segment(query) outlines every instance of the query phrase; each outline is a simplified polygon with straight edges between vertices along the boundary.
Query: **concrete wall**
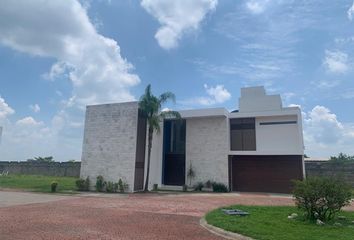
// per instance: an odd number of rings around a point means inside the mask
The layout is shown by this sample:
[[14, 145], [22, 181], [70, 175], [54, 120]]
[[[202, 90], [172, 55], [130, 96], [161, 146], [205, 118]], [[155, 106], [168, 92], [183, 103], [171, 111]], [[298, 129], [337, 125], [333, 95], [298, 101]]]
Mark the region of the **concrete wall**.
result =
[[[303, 142], [301, 120], [299, 123], [297, 115], [290, 115], [288, 116], [256, 117], [255, 129], [256, 133], [256, 151], [230, 151], [230, 155], [303, 155], [304, 151]], [[286, 124], [264, 125], [260, 125], [260, 123], [267, 122], [283, 122], [286, 121], [297, 121], [297, 124]]]
[[[300, 136], [299, 129], [301, 126], [297, 121], [297, 116], [293, 115], [293, 116], [264, 117], [256, 117], [256, 137], [257, 151], [261, 154], [272, 154], [303, 155], [303, 150], [302, 137]], [[284, 122], [287, 121], [296, 121], [296, 124], [286, 124], [264, 125], [260, 125], [260, 123], [271, 122]]]
[[[226, 117], [211, 117], [207, 118], [192, 118], [186, 120], [186, 173], [187, 173], [191, 162], [196, 175], [192, 182], [192, 185], [198, 182], [205, 182], [209, 180], [223, 183], [228, 185], [228, 157], [229, 143], [228, 120]], [[186, 183], [189, 184], [189, 180], [186, 175]]]
[[81, 172], [80, 176], [84, 178], [89, 176], [94, 184], [97, 175], [102, 175], [108, 181], [118, 182], [119, 178], [128, 183], [130, 192], [134, 186], [134, 180], [136, 149], [137, 128], [138, 114], [138, 102], [127, 102], [129, 103], [108, 104], [91, 106], [87, 106], [86, 113], [84, 135], [82, 159]]
[[[153, 138], [152, 144], [151, 159], [150, 169], [149, 182], [149, 189], [152, 189], [153, 185], [154, 184], [158, 184], [160, 187], [162, 184], [162, 173], [163, 151], [163, 123], [161, 123], [160, 126], [160, 133], [154, 133]], [[148, 150], [148, 140], [146, 140], [145, 162], [145, 172], [144, 176], [146, 177], [147, 164]], [[147, 137], [148, 139], [148, 135], [147, 133]], [[145, 179], [144, 177], [144, 181], [145, 183]]]
[[316, 176], [328, 176], [339, 175], [344, 177], [347, 182], [351, 184], [354, 189], [354, 163], [348, 163], [342, 164], [327, 162], [315, 162], [313, 161], [309, 162], [305, 161], [306, 175], [307, 177]]
[[241, 88], [241, 96], [239, 99], [239, 111], [242, 112], [251, 112], [262, 111], [277, 110], [281, 110], [282, 106], [282, 103], [280, 95], [266, 95], [266, 93], [264, 87], [258, 86], [260, 87], [255, 87]]
[[10, 174], [14, 174], [37, 175], [60, 176], [80, 177], [80, 170], [81, 162], [60, 162], [46, 163], [24, 162], [14, 162], [0, 161], [0, 174], [4, 171]]

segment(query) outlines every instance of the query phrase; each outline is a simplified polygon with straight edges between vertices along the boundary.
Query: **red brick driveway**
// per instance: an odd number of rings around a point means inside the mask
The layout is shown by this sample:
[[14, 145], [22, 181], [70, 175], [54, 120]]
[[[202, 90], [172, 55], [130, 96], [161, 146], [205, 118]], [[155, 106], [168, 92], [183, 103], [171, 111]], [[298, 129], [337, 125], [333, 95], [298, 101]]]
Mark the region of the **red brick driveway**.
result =
[[[288, 197], [253, 194], [144, 194], [118, 195], [98, 195], [90, 194], [86, 196], [79, 196], [48, 202], [4, 207], [0, 208], [0, 240], [27, 239], [103, 239], [221, 239], [199, 226], [199, 219], [208, 211], [217, 207], [233, 204], [276, 205], [293, 205], [292, 199]], [[354, 211], [354, 205], [349, 208]]]

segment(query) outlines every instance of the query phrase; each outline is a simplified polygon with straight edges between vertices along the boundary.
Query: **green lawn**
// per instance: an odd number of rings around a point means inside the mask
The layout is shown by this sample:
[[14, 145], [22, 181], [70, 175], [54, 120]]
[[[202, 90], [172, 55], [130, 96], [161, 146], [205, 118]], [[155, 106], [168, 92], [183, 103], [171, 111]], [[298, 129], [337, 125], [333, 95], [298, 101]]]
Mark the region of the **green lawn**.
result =
[[51, 192], [51, 185], [50, 187], [52, 181], [57, 181], [58, 183], [57, 192], [65, 193], [66, 192], [72, 192], [77, 190], [76, 187], [75, 182], [78, 178], [70, 177], [59, 177], [53, 176], [31, 175], [9, 175], [7, 176], [0, 176], [0, 188], [7, 188], [22, 189], [30, 191], [43, 192]]
[[[286, 219], [292, 213], [298, 213], [301, 217], [301, 213], [294, 207], [285, 207], [279, 206], [275, 207], [257, 206], [243, 206], [237, 205], [226, 208], [245, 210], [251, 214], [245, 217], [225, 215], [220, 209], [213, 210], [206, 215], [206, 221], [210, 224], [223, 229], [234, 232], [260, 240], [328, 240], [354, 240], [354, 224], [351, 222], [354, 221], [354, 212], [341, 212], [339, 215], [346, 216], [346, 220], [336, 220], [323, 226], [319, 226], [313, 223], [301, 219], [293, 220]], [[333, 226], [334, 221], [342, 224], [342, 226]]]

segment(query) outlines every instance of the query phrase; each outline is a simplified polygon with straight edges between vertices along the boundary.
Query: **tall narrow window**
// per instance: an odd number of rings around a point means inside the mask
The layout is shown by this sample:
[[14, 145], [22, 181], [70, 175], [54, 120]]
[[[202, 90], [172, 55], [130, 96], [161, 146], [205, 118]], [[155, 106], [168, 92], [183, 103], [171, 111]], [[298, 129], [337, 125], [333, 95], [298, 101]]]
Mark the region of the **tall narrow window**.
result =
[[230, 122], [230, 140], [231, 145], [230, 147], [232, 151], [251, 151], [256, 150], [256, 145], [255, 124], [255, 118], [239, 118], [235, 119], [231, 119]]

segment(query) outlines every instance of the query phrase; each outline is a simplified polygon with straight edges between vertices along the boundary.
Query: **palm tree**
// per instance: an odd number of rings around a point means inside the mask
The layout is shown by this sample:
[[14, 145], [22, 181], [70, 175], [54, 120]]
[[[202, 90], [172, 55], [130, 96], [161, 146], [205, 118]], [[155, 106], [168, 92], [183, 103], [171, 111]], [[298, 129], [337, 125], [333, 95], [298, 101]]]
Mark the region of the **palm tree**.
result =
[[151, 92], [151, 85], [149, 84], [146, 88], [144, 94], [140, 97], [139, 106], [140, 109], [146, 118], [148, 126], [148, 157], [145, 186], [144, 187], [144, 191], [148, 191], [148, 183], [149, 179], [150, 163], [152, 143], [153, 135], [155, 130], [158, 134], [160, 131], [160, 122], [165, 118], [180, 118], [180, 114], [175, 111], [161, 111], [162, 105], [169, 100], [175, 101], [175, 95], [171, 92], [166, 92], [162, 94], [158, 97], [153, 95]]

